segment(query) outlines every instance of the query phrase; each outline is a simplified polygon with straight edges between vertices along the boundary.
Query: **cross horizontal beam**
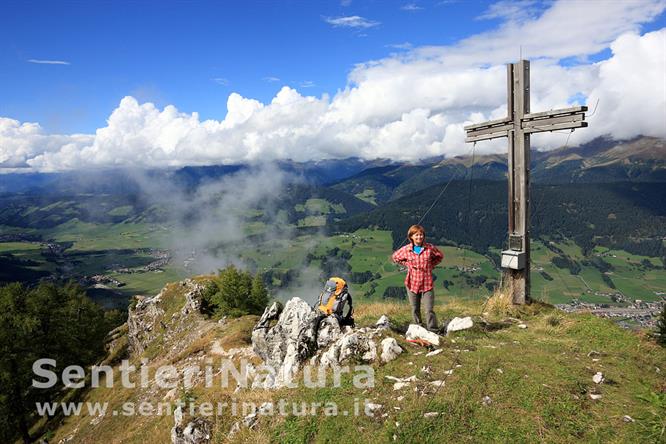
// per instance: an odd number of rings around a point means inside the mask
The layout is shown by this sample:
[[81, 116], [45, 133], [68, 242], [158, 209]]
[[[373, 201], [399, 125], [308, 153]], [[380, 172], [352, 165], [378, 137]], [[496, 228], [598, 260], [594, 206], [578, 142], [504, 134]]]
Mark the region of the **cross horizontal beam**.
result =
[[501, 118], [503, 119], [492, 120], [481, 123], [469, 125], [464, 127], [465, 131], [468, 132], [473, 131], [478, 129], [482, 129], [498, 125], [506, 124], [512, 122], [512, 119], [506, 118]]
[[503, 137], [508, 137], [510, 130], [517, 129], [522, 129], [525, 134], [586, 127], [588, 123], [584, 121], [585, 117], [585, 113], [588, 109], [586, 105], [529, 114], [525, 114], [520, 121], [520, 127], [516, 128], [514, 121], [508, 118], [494, 120], [467, 126], [464, 127], [467, 136], [465, 140], [467, 143]]
[[468, 137], [465, 139], [466, 143], [479, 141], [482, 140], [487, 140], [495, 138], [506, 137], [508, 136], [508, 131], [513, 129], [514, 127], [513, 123], [509, 124], [501, 125], [494, 127], [476, 130], [472, 132], [468, 132]]
[[525, 114], [522, 120], [532, 120], [542, 118], [556, 117], [562, 115], [584, 113], [588, 110], [588, 106], [575, 106], [577, 107], [572, 107], [542, 112]]
[[528, 127], [524, 129], [524, 133], [528, 134], [542, 132], [546, 132], [558, 130], [573, 129], [587, 127], [589, 122], [579, 121], [581, 122], [576, 122], [562, 123], [550, 125], [532, 127]]
[[522, 124], [522, 128], [532, 128], [563, 123], [568, 123], [582, 121], [584, 120], [585, 116], [584, 114], [571, 114], [569, 115], [563, 115], [559, 117], [553, 117], [541, 119], [537, 119], [531, 120], [523, 119]]
[[471, 136], [465, 138], [465, 142], [467, 143], [476, 142], [484, 140], [488, 140], [498, 138], [504, 137], [508, 137], [508, 131], [504, 130], [506, 131], [495, 132], [490, 134], [485, 135]]
[[482, 140], [485, 140], [507, 136], [509, 130], [513, 129], [514, 125], [512, 119], [507, 118], [483, 122], [485, 123], [471, 125], [464, 127], [467, 134], [466, 142], [474, 142]]
[[526, 114], [521, 120], [521, 126], [526, 134], [558, 130], [579, 128], [589, 126], [585, 120], [585, 113], [588, 109], [586, 105], [573, 107], [530, 114]]

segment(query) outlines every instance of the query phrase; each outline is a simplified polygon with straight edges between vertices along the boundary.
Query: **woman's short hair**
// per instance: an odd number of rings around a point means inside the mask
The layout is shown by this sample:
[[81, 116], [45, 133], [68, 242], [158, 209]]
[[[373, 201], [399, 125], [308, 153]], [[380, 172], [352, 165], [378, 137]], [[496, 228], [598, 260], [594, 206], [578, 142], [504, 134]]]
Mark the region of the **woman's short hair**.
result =
[[412, 237], [415, 233], [420, 232], [424, 235], [424, 240], [425, 238], [425, 230], [423, 226], [419, 225], [412, 225], [408, 230], [407, 236], [411, 243]]

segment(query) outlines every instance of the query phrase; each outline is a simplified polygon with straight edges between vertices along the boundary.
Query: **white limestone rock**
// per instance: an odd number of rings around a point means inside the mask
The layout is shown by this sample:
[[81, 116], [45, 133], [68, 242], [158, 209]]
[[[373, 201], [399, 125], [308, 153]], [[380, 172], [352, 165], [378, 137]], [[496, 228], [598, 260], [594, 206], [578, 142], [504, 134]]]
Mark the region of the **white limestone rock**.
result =
[[597, 384], [601, 384], [605, 379], [602, 373], [603, 372], [597, 372], [592, 378], [594, 383]]
[[365, 406], [369, 412], [374, 413], [382, 408], [383, 406], [382, 404], [372, 403], [366, 403]]
[[317, 348], [321, 349], [326, 347], [335, 341], [342, 336], [342, 331], [338, 321], [334, 316], [328, 316], [322, 320], [319, 324], [317, 335]]
[[415, 376], [417, 375], [408, 376], [410, 377], [401, 378], [389, 375], [386, 375], [385, 378], [393, 381], [400, 382], [415, 382], [419, 379]]
[[426, 341], [436, 346], [440, 346], [440, 336], [435, 333], [429, 331], [423, 327], [419, 325], [415, 324], [410, 324], [406, 333], [406, 339], [411, 340], [417, 339], [421, 339]]
[[448, 323], [447, 328], [447, 334], [451, 332], [459, 331], [467, 329], [472, 328], [474, 324], [471, 317], [465, 317], [463, 318], [455, 317]]
[[194, 418], [183, 427], [183, 415], [182, 408], [179, 406], [174, 412], [174, 426], [171, 430], [171, 440], [172, 444], [205, 444], [210, 443], [211, 435], [211, 427], [209, 422], [202, 418]]
[[407, 382], [395, 382], [393, 386], [393, 390], [399, 390], [403, 388], [408, 387], [410, 384]]
[[365, 361], [371, 361], [376, 359], [376, 344], [365, 336], [358, 332], [353, 332], [353, 333], [345, 335], [336, 343], [340, 347], [339, 356], [339, 362], [341, 363], [353, 357], [359, 357]]
[[388, 337], [382, 340], [381, 345], [382, 350], [381, 355], [381, 361], [385, 363], [392, 361], [398, 357], [402, 352], [403, 350], [394, 338]]
[[390, 328], [390, 322], [389, 318], [385, 315], [382, 315], [378, 320], [375, 325], [376, 328], [382, 329], [386, 329]]
[[[283, 310], [277, 302], [267, 308], [252, 332], [252, 342], [254, 352], [263, 359], [265, 363], [273, 368], [277, 375], [274, 382], [274, 387], [279, 387], [292, 380], [303, 362], [315, 353], [317, 346], [317, 328], [320, 314], [300, 298], [293, 298], [286, 303]], [[277, 323], [270, 328], [270, 323], [277, 318]]]

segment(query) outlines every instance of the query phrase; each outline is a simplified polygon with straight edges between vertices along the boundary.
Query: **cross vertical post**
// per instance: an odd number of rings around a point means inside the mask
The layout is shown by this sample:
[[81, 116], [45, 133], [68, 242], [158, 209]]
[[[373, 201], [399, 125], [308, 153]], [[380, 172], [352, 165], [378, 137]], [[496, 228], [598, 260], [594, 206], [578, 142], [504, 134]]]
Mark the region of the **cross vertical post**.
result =
[[[523, 60], [518, 63], [507, 65], [508, 107], [508, 116], [512, 121], [514, 128], [509, 131], [509, 146], [508, 161], [509, 165], [508, 214], [509, 247], [508, 254], [515, 256], [517, 261], [524, 264], [523, 268], [517, 269], [506, 267], [504, 273], [504, 280], [508, 280], [509, 286], [514, 304], [524, 304], [529, 298], [530, 269], [529, 214], [529, 176], [530, 154], [530, 135], [523, 130], [521, 123], [524, 116], [530, 112], [529, 69], [529, 61]], [[505, 253], [502, 261], [507, 262]]]
[[513, 304], [523, 304], [530, 300], [530, 215], [529, 211], [530, 197], [529, 191], [530, 183], [529, 171], [530, 163], [530, 134], [541, 132], [588, 127], [585, 119], [586, 105], [535, 113], [530, 112], [530, 64], [526, 59], [516, 63], [507, 65], [507, 118], [466, 126], [466, 142], [475, 142], [503, 137], [508, 137], [508, 249], [502, 251], [502, 265], [504, 276], [504, 281], [511, 293]]

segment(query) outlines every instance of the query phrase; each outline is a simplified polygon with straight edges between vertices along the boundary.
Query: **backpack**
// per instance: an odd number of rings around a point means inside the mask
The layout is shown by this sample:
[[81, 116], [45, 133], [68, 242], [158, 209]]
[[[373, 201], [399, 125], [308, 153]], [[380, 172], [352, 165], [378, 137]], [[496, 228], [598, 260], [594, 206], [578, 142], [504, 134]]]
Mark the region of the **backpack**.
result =
[[344, 279], [337, 277], [331, 277], [326, 283], [319, 297], [319, 304], [318, 308], [324, 316], [335, 316], [341, 326], [347, 325], [354, 326], [352, 297], [349, 293], [347, 284]]

